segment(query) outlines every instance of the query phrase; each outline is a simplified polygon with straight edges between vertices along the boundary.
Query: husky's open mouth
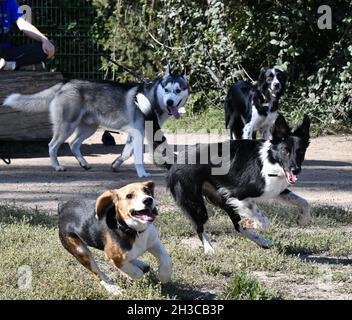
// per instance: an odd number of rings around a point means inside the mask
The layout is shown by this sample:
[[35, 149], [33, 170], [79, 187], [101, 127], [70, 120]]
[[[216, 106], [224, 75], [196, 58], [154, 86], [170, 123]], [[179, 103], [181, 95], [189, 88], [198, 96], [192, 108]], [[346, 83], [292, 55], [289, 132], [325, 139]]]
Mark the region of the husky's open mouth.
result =
[[170, 117], [171, 115], [175, 117], [175, 119], [179, 119], [180, 118], [180, 114], [178, 108], [180, 105], [182, 101], [182, 98], [176, 106], [169, 107], [171, 106], [169, 106], [167, 107]]
[[157, 213], [158, 212], [154, 209], [155, 210], [149, 209], [145, 209], [143, 210], [137, 211], [133, 211], [132, 214], [132, 216], [142, 221], [149, 222], [151, 223], [152, 222], [156, 219]]

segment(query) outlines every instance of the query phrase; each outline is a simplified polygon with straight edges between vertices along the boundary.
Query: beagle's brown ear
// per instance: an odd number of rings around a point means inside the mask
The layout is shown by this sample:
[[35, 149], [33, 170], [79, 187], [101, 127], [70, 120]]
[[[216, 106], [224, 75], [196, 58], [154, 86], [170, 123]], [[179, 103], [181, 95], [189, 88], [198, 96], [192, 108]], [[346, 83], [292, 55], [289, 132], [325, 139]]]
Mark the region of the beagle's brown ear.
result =
[[155, 183], [152, 181], [146, 181], [148, 182], [144, 182], [144, 185], [154, 191], [155, 187]]
[[151, 194], [151, 196], [155, 197], [154, 196], [155, 183], [152, 181], [148, 181], [143, 183], [145, 187], [146, 187], [150, 190]]
[[95, 210], [96, 214], [96, 217], [98, 220], [102, 218], [103, 217], [104, 209], [105, 209], [113, 204], [113, 201], [116, 196], [116, 194], [112, 191], [110, 190], [103, 193], [103, 194], [99, 196], [96, 202], [96, 206]]

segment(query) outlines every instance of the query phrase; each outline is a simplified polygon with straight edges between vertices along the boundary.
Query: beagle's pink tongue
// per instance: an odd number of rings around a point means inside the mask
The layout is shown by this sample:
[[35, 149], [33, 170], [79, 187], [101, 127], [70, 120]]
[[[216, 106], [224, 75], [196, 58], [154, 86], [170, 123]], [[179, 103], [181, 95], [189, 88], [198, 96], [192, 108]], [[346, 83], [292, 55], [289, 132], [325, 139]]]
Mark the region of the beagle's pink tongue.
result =
[[155, 220], [155, 216], [151, 211], [147, 210], [143, 211], [142, 211], [138, 214], [138, 218], [144, 221], [149, 221], [147, 222], [153, 221]]
[[173, 116], [177, 119], [181, 118], [180, 117], [180, 114], [177, 108], [178, 107], [171, 107], [170, 110]]

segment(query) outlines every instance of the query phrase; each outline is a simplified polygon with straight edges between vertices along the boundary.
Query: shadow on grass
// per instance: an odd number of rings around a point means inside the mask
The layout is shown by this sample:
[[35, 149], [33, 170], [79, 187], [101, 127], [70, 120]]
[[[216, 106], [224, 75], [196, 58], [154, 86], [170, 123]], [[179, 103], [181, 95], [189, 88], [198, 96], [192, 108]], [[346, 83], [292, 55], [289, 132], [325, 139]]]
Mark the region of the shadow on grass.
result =
[[175, 282], [171, 283], [170, 283], [163, 285], [162, 292], [162, 294], [171, 296], [172, 297], [177, 299], [186, 300], [214, 300], [217, 296], [216, 294], [206, 291], [200, 291], [193, 288], [188, 287], [182, 284]]
[[327, 251], [325, 249], [320, 247], [315, 247], [317, 248], [312, 247], [297, 245], [288, 245], [276, 244], [276, 246], [280, 252], [286, 255], [294, 256], [309, 255], [316, 254], [320, 254], [325, 251]]
[[[202, 291], [198, 290], [177, 282], [173, 281], [162, 285], [162, 289], [161, 291], [162, 295], [171, 297], [172, 298], [180, 300], [213, 300], [217, 298], [217, 295], [208, 291]], [[149, 281], [154, 284], [159, 283], [159, 280], [155, 272], [151, 271], [148, 275]]]
[[29, 209], [13, 206], [9, 204], [2, 204], [0, 207], [0, 224], [10, 224], [18, 222], [25, 222], [31, 225], [36, 226], [43, 226], [47, 227], [52, 228], [57, 226], [57, 220], [58, 222], [57, 216], [50, 216], [38, 210]]
[[315, 256], [309, 256], [304, 255], [300, 256], [300, 258], [303, 262], [310, 263], [324, 264], [335, 265], [343, 265], [347, 266], [348, 265], [352, 265], [352, 259], [344, 258], [323, 257]]

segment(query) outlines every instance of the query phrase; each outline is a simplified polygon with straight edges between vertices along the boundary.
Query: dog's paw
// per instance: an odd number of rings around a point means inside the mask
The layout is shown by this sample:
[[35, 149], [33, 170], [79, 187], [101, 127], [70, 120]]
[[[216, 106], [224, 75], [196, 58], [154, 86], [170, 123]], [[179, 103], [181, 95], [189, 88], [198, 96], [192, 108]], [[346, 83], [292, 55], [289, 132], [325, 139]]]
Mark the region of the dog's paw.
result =
[[111, 166], [112, 171], [114, 172], [118, 172], [120, 166], [122, 165], [123, 161], [119, 160], [119, 158], [113, 162]]
[[124, 290], [120, 288], [120, 287], [116, 285], [105, 281], [100, 281], [101, 285], [111, 294], [117, 296], [119, 296], [123, 294], [124, 292]]
[[168, 274], [159, 274], [158, 279], [159, 277], [159, 281], [163, 284], [165, 284], [171, 281], [171, 273], [166, 273]]
[[141, 178], [146, 178], [151, 176], [151, 174], [145, 171], [141, 171], [143, 172], [137, 172], [138, 177]]
[[273, 246], [273, 242], [270, 240], [264, 239], [264, 238], [260, 240], [260, 246], [264, 249], [269, 249]]
[[253, 220], [251, 220], [248, 218], [244, 218], [238, 223], [245, 229], [252, 229], [254, 228], [253, 224], [254, 224]]
[[264, 219], [262, 220], [264, 221], [254, 221], [253, 224], [253, 228], [259, 230], [263, 231], [267, 231], [270, 227], [270, 223], [268, 219], [266, 218]]
[[211, 255], [215, 253], [215, 251], [213, 247], [210, 243], [205, 243], [203, 244], [204, 254], [207, 255]]
[[88, 164], [84, 164], [86, 165], [81, 165], [82, 168], [87, 171], [91, 169], [92, 167]]
[[66, 171], [65, 167], [64, 167], [60, 165], [59, 166], [55, 166], [55, 168], [54, 168], [56, 172], [62, 172]]
[[171, 281], [172, 271], [172, 264], [171, 257], [170, 259], [167, 263], [162, 266], [160, 266], [159, 271], [158, 277], [161, 283], [163, 284], [167, 283]]

